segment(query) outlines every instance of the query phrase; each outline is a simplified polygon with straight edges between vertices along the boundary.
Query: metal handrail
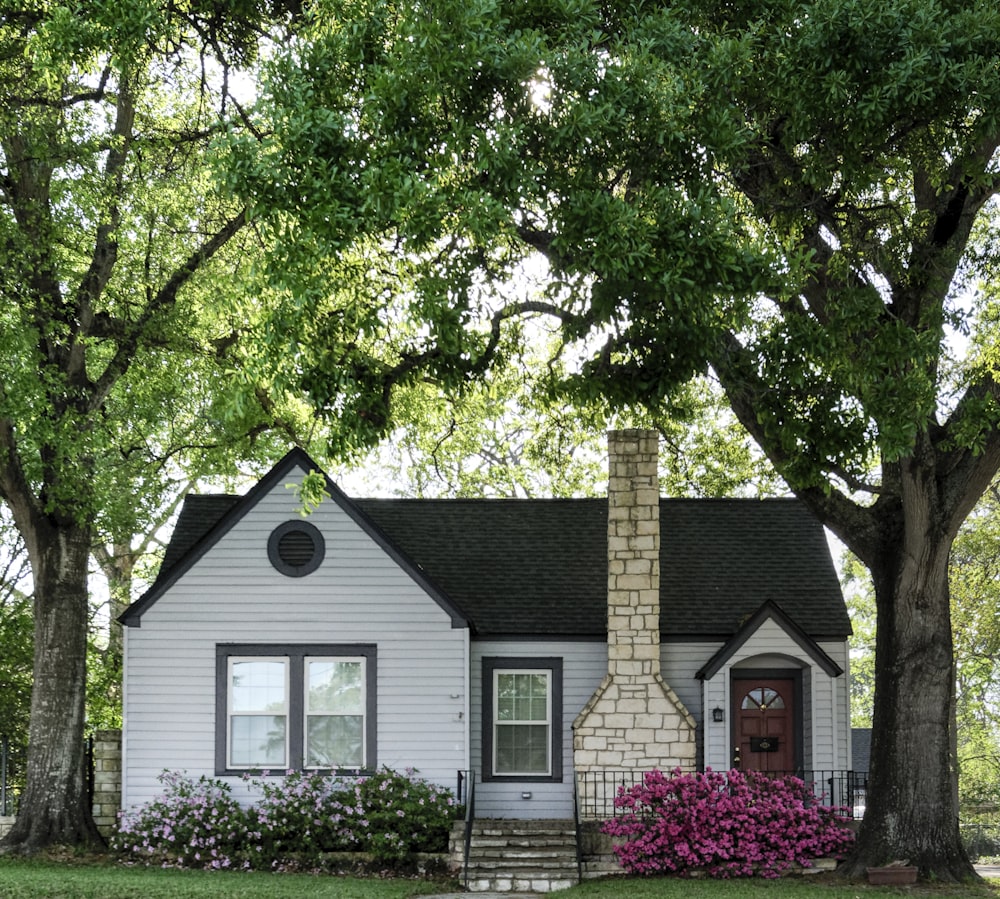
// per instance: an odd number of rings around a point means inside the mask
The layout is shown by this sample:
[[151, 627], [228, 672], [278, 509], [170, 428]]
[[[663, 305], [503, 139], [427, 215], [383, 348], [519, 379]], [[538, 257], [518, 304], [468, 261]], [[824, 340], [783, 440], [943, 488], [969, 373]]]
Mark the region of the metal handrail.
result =
[[582, 843], [579, 788], [579, 783], [578, 772], [574, 771], [574, 793], [573, 797], [574, 801], [573, 805], [574, 811], [574, 826], [578, 883], [583, 883], [583, 858]]
[[468, 890], [469, 868], [469, 861], [471, 849], [472, 831], [475, 818], [475, 785], [476, 781], [475, 770], [468, 770], [466, 777], [465, 826], [463, 857], [463, 881], [465, 889]]

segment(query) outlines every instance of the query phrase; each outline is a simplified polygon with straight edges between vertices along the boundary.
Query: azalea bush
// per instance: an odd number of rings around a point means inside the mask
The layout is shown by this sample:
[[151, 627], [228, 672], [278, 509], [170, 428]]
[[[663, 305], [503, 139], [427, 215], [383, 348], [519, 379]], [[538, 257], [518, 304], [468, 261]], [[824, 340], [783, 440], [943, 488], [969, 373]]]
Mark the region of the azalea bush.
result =
[[842, 857], [855, 838], [840, 809], [820, 806], [811, 788], [800, 779], [788, 776], [774, 777], [738, 771], [683, 773], [678, 769], [669, 775], [657, 770], [647, 773], [642, 783], [620, 789], [615, 804], [622, 814], [602, 825], [603, 832], [621, 840], [614, 849], [624, 869], [633, 874], [686, 873], [701, 869], [716, 877], [749, 876], [776, 877], [794, 864], [808, 866], [819, 857]]
[[254, 867], [253, 858], [259, 856], [260, 834], [256, 827], [256, 816], [237, 802], [228, 784], [204, 776], [192, 779], [178, 772], [166, 771], [158, 778], [165, 788], [164, 792], [137, 812], [123, 815], [111, 840], [111, 849], [120, 855], [143, 861], [183, 867], [206, 868]]
[[159, 778], [166, 788], [163, 794], [134, 813], [123, 814], [111, 848], [121, 856], [149, 864], [205, 868], [271, 869], [322, 865], [326, 854], [347, 851], [368, 852], [377, 864], [398, 864], [417, 852], [445, 852], [450, 826], [461, 810], [450, 791], [417, 778], [412, 770], [397, 772], [385, 769], [369, 776], [336, 776], [290, 772], [277, 778], [267, 773], [243, 778], [262, 795], [258, 803], [244, 808], [234, 797], [229, 783], [201, 776], [195, 780], [177, 772], [166, 772]]

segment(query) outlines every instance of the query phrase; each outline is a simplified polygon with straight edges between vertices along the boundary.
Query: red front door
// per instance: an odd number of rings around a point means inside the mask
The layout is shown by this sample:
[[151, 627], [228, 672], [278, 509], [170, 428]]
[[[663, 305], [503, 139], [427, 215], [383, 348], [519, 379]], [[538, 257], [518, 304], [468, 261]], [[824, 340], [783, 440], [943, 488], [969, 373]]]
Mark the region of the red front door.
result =
[[735, 744], [739, 750], [739, 767], [743, 770], [779, 772], [794, 772], [795, 766], [794, 680], [789, 679], [761, 678], [733, 680], [733, 693], [736, 717], [735, 726]]

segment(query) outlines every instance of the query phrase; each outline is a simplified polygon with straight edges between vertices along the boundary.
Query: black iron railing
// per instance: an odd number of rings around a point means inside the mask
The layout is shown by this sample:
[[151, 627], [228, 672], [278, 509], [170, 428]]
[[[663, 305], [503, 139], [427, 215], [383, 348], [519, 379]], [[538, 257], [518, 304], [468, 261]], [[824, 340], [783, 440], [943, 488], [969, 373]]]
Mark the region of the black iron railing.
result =
[[[646, 772], [641, 770], [593, 770], [576, 772], [576, 794], [577, 814], [580, 819], [599, 820], [612, 818], [621, 814], [614, 801], [621, 791], [642, 783]], [[840, 808], [846, 817], [859, 818], [863, 815], [867, 788], [867, 774], [845, 770], [801, 770], [786, 772], [755, 772], [759, 774], [778, 776], [793, 775], [812, 787], [816, 802], [824, 806]]]
[[464, 887], [468, 890], [469, 861], [475, 817], [475, 770], [458, 771], [458, 800], [464, 804], [465, 812], [465, 821], [463, 851], [463, 871], [462, 875]]

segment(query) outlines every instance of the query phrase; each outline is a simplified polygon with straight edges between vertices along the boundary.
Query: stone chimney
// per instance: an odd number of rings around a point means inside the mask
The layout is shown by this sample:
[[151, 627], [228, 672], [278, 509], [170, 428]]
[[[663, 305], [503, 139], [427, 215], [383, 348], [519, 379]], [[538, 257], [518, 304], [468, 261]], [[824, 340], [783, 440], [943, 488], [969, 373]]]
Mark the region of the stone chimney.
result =
[[608, 539], [608, 671], [601, 685], [574, 722], [574, 760], [586, 809], [596, 801], [609, 811], [617, 779], [605, 776], [605, 772], [693, 769], [695, 764], [695, 720], [660, 675], [660, 541], [658, 463], [658, 435], [656, 431], [626, 430], [609, 432]]

